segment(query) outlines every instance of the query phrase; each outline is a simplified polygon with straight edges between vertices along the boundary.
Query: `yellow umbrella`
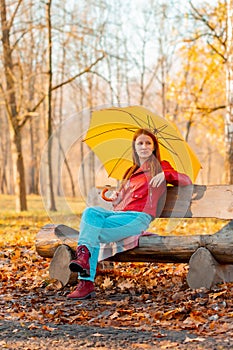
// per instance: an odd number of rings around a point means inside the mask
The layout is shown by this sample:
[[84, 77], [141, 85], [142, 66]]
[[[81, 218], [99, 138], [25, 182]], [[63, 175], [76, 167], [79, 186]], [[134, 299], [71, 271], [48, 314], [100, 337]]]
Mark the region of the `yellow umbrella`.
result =
[[146, 128], [151, 130], [156, 136], [159, 143], [161, 159], [166, 160], [179, 172], [187, 174], [191, 179], [194, 182], [201, 167], [198, 158], [188, 144], [183, 138], [175, 124], [163, 118], [158, 116], [141, 106], [129, 106], [131, 107], [119, 108], [115, 107], [94, 111], [92, 115], [89, 128], [83, 141], [93, 150], [104, 166], [109, 176], [118, 179], [122, 179], [124, 173], [132, 164], [132, 140], [135, 131], [140, 128]]

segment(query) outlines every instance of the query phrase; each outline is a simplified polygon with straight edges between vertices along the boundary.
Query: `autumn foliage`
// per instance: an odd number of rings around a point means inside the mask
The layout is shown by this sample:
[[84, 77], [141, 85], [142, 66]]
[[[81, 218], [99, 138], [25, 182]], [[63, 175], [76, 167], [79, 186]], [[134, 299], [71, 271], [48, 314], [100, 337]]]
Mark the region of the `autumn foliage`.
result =
[[[217, 285], [213, 290], [190, 290], [187, 285], [186, 280], [188, 264], [113, 263], [104, 268], [100, 265], [96, 279], [97, 297], [92, 301], [70, 301], [65, 297], [73, 286], [62, 287], [58, 282], [49, 279], [48, 269], [50, 261], [39, 256], [35, 251], [34, 243], [36, 234], [41, 226], [48, 223], [48, 217], [42, 211], [22, 213], [19, 217], [10, 210], [1, 211], [0, 228], [1, 259], [0, 280], [1, 303], [0, 321], [18, 321], [22, 324], [27, 324], [27, 329], [31, 330], [39, 328], [52, 332], [59, 325], [65, 324], [123, 328], [128, 326], [140, 331], [156, 331], [157, 338], [163, 338], [162, 330], [187, 330], [195, 335], [194, 339], [187, 339], [185, 344], [195, 342], [201, 344], [208, 336], [222, 337], [225, 333], [232, 337], [233, 297], [233, 283]], [[211, 230], [218, 230], [220, 224], [216, 221], [211, 224]], [[189, 233], [195, 234], [194, 222]], [[209, 225], [203, 221], [203, 229]], [[185, 222], [182, 226], [185, 232]]]

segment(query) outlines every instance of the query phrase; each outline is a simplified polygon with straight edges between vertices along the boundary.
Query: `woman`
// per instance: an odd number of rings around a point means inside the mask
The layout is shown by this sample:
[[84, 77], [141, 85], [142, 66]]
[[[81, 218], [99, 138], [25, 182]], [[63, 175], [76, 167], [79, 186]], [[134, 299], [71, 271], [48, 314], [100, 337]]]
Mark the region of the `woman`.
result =
[[166, 191], [166, 182], [175, 185], [179, 185], [183, 186], [191, 184], [191, 181], [187, 175], [176, 172], [167, 161], [161, 161], [158, 142], [154, 134], [146, 129], [140, 129], [135, 132], [132, 143], [133, 159], [133, 166], [126, 171], [119, 191], [114, 193], [112, 198], [114, 210], [107, 210], [100, 207], [90, 207], [84, 210], [80, 226], [80, 232], [75, 260], [72, 260], [69, 266], [70, 270], [79, 273], [79, 279], [80, 281], [76, 289], [67, 297], [73, 299], [86, 299], [95, 296], [94, 285], [94, 281], [98, 259], [100, 243], [107, 243], [119, 241], [133, 235], [137, 235], [148, 228], [150, 223], [154, 218], [159, 216], [158, 207], [159, 200]]

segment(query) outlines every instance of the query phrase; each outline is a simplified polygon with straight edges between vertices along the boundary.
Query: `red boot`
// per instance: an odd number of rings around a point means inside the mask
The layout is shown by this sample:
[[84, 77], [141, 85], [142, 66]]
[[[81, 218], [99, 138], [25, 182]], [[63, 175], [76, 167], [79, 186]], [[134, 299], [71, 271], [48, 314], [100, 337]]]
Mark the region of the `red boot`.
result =
[[67, 296], [68, 298], [73, 299], [81, 300], [90, 298], [95, 297], [94, 284], [92, 281], [84, 280], [80, 280], [80, 281], [75, 290]]
[[76, 251], [76, 255], [75, 259], [70, 262], [69, 267], [72, 272], [79, 272], [81, 277], [89, 277], [90, 275], [90, 267], [89, 263], [90, 253], [86, 246], [82, 245], [78, 247]]

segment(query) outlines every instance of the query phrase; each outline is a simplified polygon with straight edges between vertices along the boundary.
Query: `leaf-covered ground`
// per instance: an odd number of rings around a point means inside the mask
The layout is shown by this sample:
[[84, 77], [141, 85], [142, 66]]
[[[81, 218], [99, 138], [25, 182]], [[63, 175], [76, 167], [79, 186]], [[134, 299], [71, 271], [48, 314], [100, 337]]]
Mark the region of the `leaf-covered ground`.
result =
[[[0, 296], [0, 346], [4, 349], [95, 349], [231, 349], [233, 345], [233, 283], [219, 285], [212, 290], [190, 290], [187, 285], [186, 280], [188, 265], [184, 264], [149, 264], [139, 263], [129, 264], [117, 263], [99, 270], [96, 280], [97, 297], [91, 300], [83, 301], [70, 301], [65, 297], [73, 286], [68, 286], [64, 288], [49, 279], [48, 269], [49, 261], [37, 255], [34, 246], [35, 236], [41, 226], [49, 222], [47, 214], [33, 210], [23, 214], [18, 215], [8, 208], [6, 203], [0, 217]], [[217, 231], [219, 227], [217, 222], [211, 222], [211, 229]], [[207, 223], [203, 222], [203, 231], [208, 231]], [[185, 232], [185, 222], [181, 229]]]

